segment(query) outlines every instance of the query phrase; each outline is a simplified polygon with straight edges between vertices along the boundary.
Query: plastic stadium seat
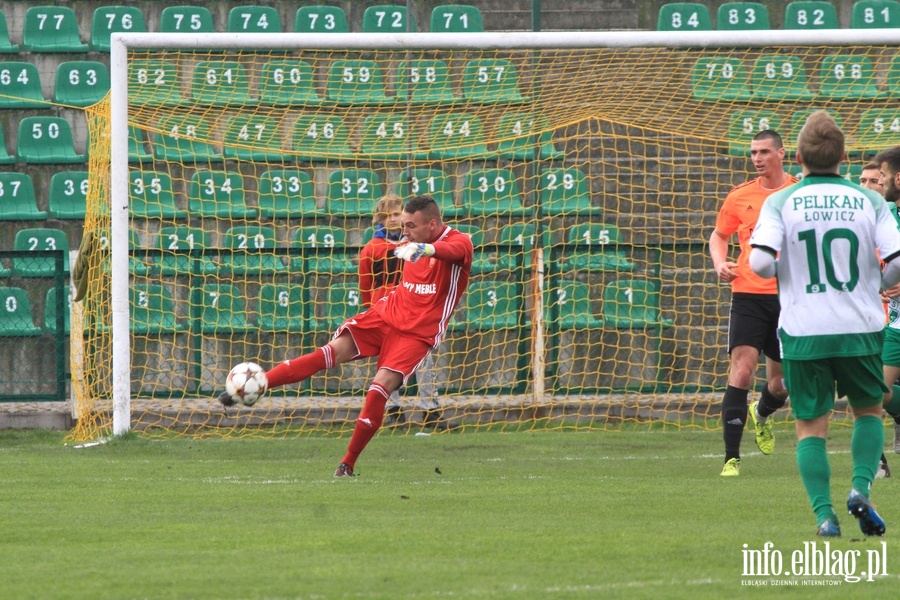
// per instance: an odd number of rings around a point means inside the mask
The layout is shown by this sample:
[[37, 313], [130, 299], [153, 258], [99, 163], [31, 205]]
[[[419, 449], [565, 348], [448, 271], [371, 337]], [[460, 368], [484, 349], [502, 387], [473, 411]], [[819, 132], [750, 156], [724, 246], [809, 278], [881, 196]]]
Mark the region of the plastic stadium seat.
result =
[[280, 257], [271, 252], [257, 252], [267, 249], [274, 249], [276, 245], [275, 230], [271, 227], [252, 225], [244, 225], [230, 228], [226, 233], [224, 238], [223, 247], [235, 250], [233, 254], [223, 254], [220, 261], [222, 268], [232, 273], [240, 275], [255, 274], [265, 274], [272, 275], [287, 270]]
[[16, 287], [0, 287], [0, 337], [27, 337], [40, 335], [42, 330], [35, 326], [30, 304], [27, 294], [24, 289]]
[[16, 172], [0, 172], [0, 221], [22, 221], [43, 220], [47, 219], [47, 212], [38, 210], [33, 182], [29, 174]]
[[373, 170], [352, 168], [332, 171], [329, 175], [326, 202], [326, 211], [329, 215], [344, 217], [372, 217], [374, 210], [375, 202], [384, 195], [382, 187], [377, 173]]
[[[513, 223], [502, 228], [497, 239], [497, 243], [513, 246], [513, 249], [501, 248], [498, 252], [498, 265], [499, 269], [514, 270], [521, 264], [527, 272], [531, 269], [532, 261], [532, 251], [536, 240], [535, 227], [533, 223]], [[541, 244], [545, 265], [549, 260], [552, 241], [549, 229], [543, 228], [541, 238]]]
[[851, 18], [851, 28], [900, 28], [900, 3], [895, 0], [858, 0], [853, 4]]
[[835, 54], [824, 57], [819, 74], [819, 97], [842, 100], [869, 99], [877, 98], [883, 95], [879, 90], [874, 66], [869, 56], [852, 54]]
[[284, 153], [281, 146], [282, 140], [276, 120], [268, 116], [254, 113], [233, 115], [228, 121], [225, 128], [223, 140], [223, 154], [225, 159], [233, 159], [263, 162], [282, 162], [290, 159], [290, 155]]
[[515, 160], [560, 160], [565, 157], [565, 153], [556, 149], [553, 144], [553, 132], [546, 117], [529, 113], [507, 112], [500, 119], [495, 138], [499, 140], [497, 147], [497, 153], [499, 157]]
[[149, 218], [169, 220], [186, 218], [188, 212], [178, 209], [171, 178], [168, 173], [160, 171], [144, 170], [130, 170], [129, 175], [129, 207], [131, 216], [135, 218]]
[[741, 58], [730, 56], [712, 55], [701, 57], [695, 62], [692, 72], [692, 95], [695, 100], [706, 101], [748, 101], [752, 98], [749, 84], [749, 80]]
[[11, 164], [15, 163], [15, 157], [9, 155], [6, 147], [5, 136], [3, 132], [3, 128], [0, 124], [0, 165]]
[[463, 89], [464, 97], [470, 102], [489, 104], [510, 104], [528, 102], [529, 98], [520, 94], [518, 76], [515, 64], [508, 60], [502, 59], [476, 59], [468, 62], [465, 66], [463, 81]]
[[358, 314], [363, 310], [358, 282], [331, 285], [326, 291], [320, 292], [320, 297], [314, 299], [312, 306], [312, 314], [310, 318], [309, 327], [310, 331], [332, 332], [340, 326], [345, 320]]
[[211, 145], [210, 122], [201, 116], [181, 115], [170, 115], [160, 119], [157, 125], [159, 130], [153, 143], [154, 156], [159, 160], [178, 162], [215, 162], [223, 160], [222, 154]]
[[50, 216], [57, 219], [73, 219], [80, 220], [85, 218], [86, 210], [86, 201], [88, 189], [88, 171], [64, 171], [55, 173], [51, 178], [49, 191], [48, 210]]
[[569, 270], [591, 272], [618, 271], [630, 272], [635, 270], [636, 265], [628, 257], [625, 251], [617, 248], [620, 237], [617, 227], [601, 223], [586, 223], [572, 226], [569, 230], [567, 237], [567, 244], [574, 245], [575, 249], [566, 252], [566, 258], [560, 262], [560, 268], [565, 271]]
[[717, 13], [717, 30], [765, 30], [770, 29], [770, 22], [766, 6], [758, 2], [728, 2], [719, 6]]
[[814, 97], [808, 86], [805, 67], [800, 57], [786, 54], [770, 54], [761, 56], [755, 61], [750, 80], [753, 90], [752, 99], [761, 101], [796, 100], [809, 100]]
[[334, 60], [329, 67], [327, 82], [327, 96], [329, 101], [348, 106], [372, 104], [386, 104], [393, 103], [395, 98], [385, 96], [385, 83], [380, 66], [376, 61], [368, 60]]
[[435, 115], [429, 122], [427, 144], [430, 159], [450, 159], [474, 157], [487, 157], [488, 153], [484, 131], [480, 118], [475, 113], [457, 113], [449, 112]]
[[469, 284], [466, 294], [466, 323], [473, 328], [480, 331], [502, 329], [513, 329], [519, 327], [519, 313], [521, 309], [520, 295], [516, 290], [515, 284], [497, 281], [478, 281]]
[[780, 132], [782, 128], [781, 118], [775, 111], [768, 109], [749, 109], [733, 112], [729, 120], [729, 126], [726, 133], [726, 138], [729, 142], [728, 154], [739, 156], [749, 156], [749, 150], [752, 139], [759, 131], [770, 129]]
[[885, 82], [885, 90], [890, 97], [896, 97], [900, 96], [900, 55], [896, 55], [891, 58]]
[[447, 105], [460, 101], [454, 94], [447, 63], [437, 59], [418, 59], [399, 63], [397, 74], [397, 99], [415, 104]]
[[465, 224], [451, 224], [452, 227], [470, 236], [474, 249], [473, 258], [471, 268], [471, 275], [480, 275], [488, 273], [492, 273], [498, 270], [497, 264], [492, 260], [488, 253], [480, 250], [484, 243], [484, 235], [482, 229], [475, 225]]
[[432, 9], [430, 20], [430, 32], [484, 32], [484, 27], [481, 13], [477, 6], [467, 5], [439, 5]]
[[209, 283], [191, 290], [191, 317], [194, 323], [193, 328], [195, 332], [208, 334], [246, 332], [250, 329], [244, 305], [243, 296], [239, 294], [236, 287], [230, 284]]
[[22, 50], [34, 52], [72, 53], [88, 51], [88, 45], [81, 42], [79, 34], [78, 24], [75, 11], [71, 8], [63, 6], [33, 6], [26, 10], [22, 33]]
[[316, 5], [314, 6], [305, 6], [298, 8], [295, 17], [295, 32], [304, 33], [343, 33], [350, 32], [345, 12], [338, 6]]
[[318, 215], [318, 210], [314, 184], [310, 176], [307, 172], [296, 169], [287, 169], [283, 170], [269, 170], [260, 175], [257, 201], [259, 213], [262, 217], [275, 218], [303, 218]]
[[621, 280], [608, 283], [604, 289], [602, 319], [605, 326], [624, 329], [633, 329], [663, 327], [669, 327], [674, 323], [670, 320], [662, 318], [660, 314], [660, 295], [658, 285], [653, 282], [645, 280]]
[[576, 167], [558, 167], [541, 170], [538, 183], [541, 206], [541, 213], [550, 216], [587, 216], [603, 214], [602, 207], [594, 206], [587, 179], [583, 171]]
[[312, 67], [306, 62], [295, 58], [272, 60], [263, 65], [262, 72], [259, 82], [259, 103], [264, 105], [285, 106], [312, 106], [320, 104], [321, 100], [317, 93]]
[[476, 168], [471, 170], [466, 174], [462, 198], [464, 206], [470, 216], [524, 216], [531, 210], [523, 207], [515, 175], [510, 169], [500, 168]]
[[658, 14], [657, 31], [689, 31], [712, 30], [712, 22], [708, 7], [704, 4], [689, 2], [676, 2], [662, 5]]
[[145, 19], [141, 9], [135, 6], [101, 6], [96, 8], [93, 13], [90, 44], [93, 51], [107, 52], [111, 50], [110, 38], [112, 33], [134, 33], [147, 31]]
[[39, 73], [36, 65], [29, 62], [15, 62], [3, 61], [0, 65], [0, 108], [44, 108], [49, 106], [44, 99]]
[[411, 196], [426, 194], [432, 196], [441, 209], [444, 221], [450, 220], [463, 215], [463, 210], [455, 204], [454, 199], [452, 180], [441, 169], [419, 168], [404, 170], [400, 176], [401, 189], [405, 191]]
[[258, 212], [254, 209], [248, 208], [245, 202], [245, 193], [242, 176], [237, 171], [215, 170], [208, 170], [204, 169], [196, 171], [191, 177], [188, 194], [188, 209], [191, 216], [230, 219], [254, 219]]
[[292, 142], [294, 151], [299, 154], [298, 160], [323, 162], [332, 159], [349, 158], [353, 157], [349, 144], [349, 128], [340, 116], [329, 114], [306, 114], [299, 117], [292, 126]]
[[51, 287], [47, 292], [45, 298], [44, 307], [43, 330], [48, 333], [55, 334], [58, 330], [58, 316], [62, 313], [63, 321], [63, 331], [65, 335], [69, 335], [71, 326], [71, 313], [73, 296], [71, 288], [66, 285], [66, 289], [65, 297], [63, 301], [62, 310], [59, 310], [57, 299], [59, 295], [57, 287]]
[[371, 159], [425, 158], [427, 154], [418, 150], [417, 145], [417, 140], [412, 128], [412, 123], [407, 114], [398, 113], [374, 113], [365, 118], [362, 128], [359, 154], [365, 155]]
[[551, 287], [546, 294], [546, 307], [551, 316], [549, 324], [559, 330], [586, 330], [599, 329], [603, 327], [603, 321], [594, 314], [592, 303], [592, 297], [589, 286], [583, 282], [566, 280], [560, 281], [558, 286]]
[[152, 153], [147, 150], [146, 138], [142, 130], [133, 126], [129, 126], [128, 151], [129, 156], [128, 163], [141, 163], [150, 162], [154, 159]]
[[178, 68], [175, 62], [157, 59], [135, 59], [128, 62], [128, 81], [129, 103], [135, 105], [172, 106], [184, 103], [177, 75]]
[[362, 31], [368, 33], [393, 33], [416, 32], [416, 26], [414, 15], [409, 14], [405, 5], [378, 5], [367, 7], [363, 15]]
[[144, 284], [130, 288], [131, 318], [130, 328], [132, 333], [138, 335], [171, 334], [186, 330], [185, 325], [177, 321], [174, 300], [168, 287], [162, 285]]
[[200, 255], [200, 251], [209, 247], [205, 231], [201, 228], [197, 228], [185, 225], [164, 227], [160, 229], [156, 237], [156, 249], [160, 250], [160, 254], [154, 254], [154, 262], [163, 276], [185, 276], [193, 274], [200, 274], [211, 270], [206, 266], [212, 262], [209, 257]]
[[[296, 229], [292, 237], [292, 247], [307, 249], [305, 256], [295, 256], [291, 262], [291, 271], [299, 273], [310, 272], [320, 274], [354, 274], [358, 272], [358, 268], [352, 259], [356, 252], [351, 253], [342, 251], [350, 248], [346, 242], [346, 233], [343, 228], [326, 226], [307, 226]], [[318, 253], [310, 251], [317, 248], [335, 249], [335, 252], [324, 252]]]
[[110, 89], [110, 77], [106, 65], [100, 62], [90, 61], [68, 61], [60, 64], [56, 72], [54, 95], [54, 101], [61, 104], [82, 107], [90, 106], [103, 99]]
[[19, 51], [18, 45], [12, 44], [10, 41], [6, 17], [2, 10], [0, 13], [0, 54], [13, 54]]
[[[62, 250], [63, 268], [64, 273], [69, 273], [69, 243], [63, 230], [47, 228], [20, 229], [16, 234], [13, 249], [20, 251], [39, 251]], [[21, 257], [13, 258], [13, 274], [22, 277], [53, 277], [56, 273], [56, 258], [52, 256], [43, 256], [41, 257]]]
[[784, 29], [840, 29], [836, 8], [831, 2], [814, 0], [815, 1], [796, 1], [790, 2], [785, 6]]
[[249, 85], [249, 75], [238, 60], [222, 60], [200, 61], [194, 65], [191, 81], [191, 97], [194, 104], [213, 106], [238, 106], [255, 102], [250, 96]]
[[227, 27], [227, 32], [245, 33], [249, 32], [258, 33], [281, 33], [283, 29], [279, 13], [274, 7], [266, 6], [235, 6], [229, 11]]
[[883, 108], [881, 109], [871, 109], [864, 111], [859, 119], [856, 131], [857, 150], [866, 153], [874, 153], [900, 144], [900, 110], [893, 108]]
[[[135, 255], [133, 253], [129, 258], [129, 270], [132, 275], [145, 277], [156, 271], [155, 267], [152, 267], [144, 260], [145, 256], [142, 252]], [[129, 230], [129, 250], [139, 250], [143, 248], [141, 244], [139, 233], [133, 228]]]
[[83, 163], [87, 160], [85, 155], [76, 153], [74, 146], [70, 124], [65, 118], [45, 116], [24, 117], [19, 124], [17, 146], [17, 154], [20, 161], [35, 164]]
[[302, 332], [306, 330], [306, 322], [305, 307], [308, 302], [304, 297], [306, 287], [298, 284], [279, 283], [261, 285], [256, 318], [255, 322], [261, 331], [274, 332]]
[[210, 10], [203, 6], [166, 6], [160, 13], [159, 31], [165, 33], [211, 33], [215, 31], [213, 20]]

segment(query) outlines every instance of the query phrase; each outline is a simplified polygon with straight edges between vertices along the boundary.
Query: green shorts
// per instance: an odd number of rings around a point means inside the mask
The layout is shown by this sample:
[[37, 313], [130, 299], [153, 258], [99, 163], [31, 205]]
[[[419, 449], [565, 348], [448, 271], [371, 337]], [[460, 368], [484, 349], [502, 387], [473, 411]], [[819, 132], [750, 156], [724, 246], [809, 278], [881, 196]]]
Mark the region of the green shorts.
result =
[[858, 357], [835, 357], [812, 360], [802, 360], [784, 359], [782, 363], [785, 383], [789, 393], [792, 410], [798, 420], [811, 420], [824, 415], [834, 408], [835, 388], [839, 397], [846, 396], [851, 407], [864, 408], [880, 405], [883, 400], [883, 394], [888, 390], [883, 381], [883, 365], [880, 354]]
[[883, 365], [893, 367], [900, 367], [900, 331], [886, 326], [884, 344], [882, 353]]

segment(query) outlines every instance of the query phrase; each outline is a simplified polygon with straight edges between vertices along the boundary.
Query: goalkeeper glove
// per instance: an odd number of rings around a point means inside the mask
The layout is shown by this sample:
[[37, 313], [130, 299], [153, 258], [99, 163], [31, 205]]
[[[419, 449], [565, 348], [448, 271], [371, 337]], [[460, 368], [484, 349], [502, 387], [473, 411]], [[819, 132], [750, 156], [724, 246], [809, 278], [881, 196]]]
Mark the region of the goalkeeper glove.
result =
[[411, 242], [398, 247], [394, 251], [395, 256], [403, 260], [406, 260], [414, 263], [424, 256], [425, 257], [431, 256], [435, 253], [435, 249], [432, 244], [414, 243]]

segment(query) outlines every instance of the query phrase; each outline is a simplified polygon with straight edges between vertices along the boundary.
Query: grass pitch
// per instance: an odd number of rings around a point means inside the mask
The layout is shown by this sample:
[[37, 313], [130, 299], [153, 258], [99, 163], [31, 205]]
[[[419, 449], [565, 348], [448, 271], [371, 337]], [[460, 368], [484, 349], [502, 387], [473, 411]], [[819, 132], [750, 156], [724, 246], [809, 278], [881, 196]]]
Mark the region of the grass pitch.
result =
[[[840, 577], [744, 576], [746, 549], [762, 550], [769, 541], [790, 569], [791, 554], [816, 541], [814, 519], [796, 469], [793, 430], [781, 426], [774, 456], [756, 453], [751, 432], [745, 435], [741, 477], [721, 479], [721, 432], [672, 431], [475, 433], [376, 437], [357, 464], [357, 478], [336, 480], [331, 475], [346, 448], [347, 438], [172, 440], [154, 441], [132, 436], [77, 450], [57, 432], [0, 432], [0, 598], [374, 599], [723, 598], [734, 594], [767, 597], [774, 592], [801, 598], [845, 597], [896, 598], [900, 571], [900, 486], [897, 479], [879, 480], [872, 495], [889, 526], [886, 537], [863, 539], [853, 518], [842, 516], [843, 538], [830, 542], [829, 551], [846, 558], [859, 551], [856, 573], [865, 570], [867, 550], [886, 556], [886, 576], [851, 584]], [[850, 479], [849, 427], [834, 428], [830, 442], [834, 500], [841, 514]], [[900, 458], [889, 452], [899, 473]]]

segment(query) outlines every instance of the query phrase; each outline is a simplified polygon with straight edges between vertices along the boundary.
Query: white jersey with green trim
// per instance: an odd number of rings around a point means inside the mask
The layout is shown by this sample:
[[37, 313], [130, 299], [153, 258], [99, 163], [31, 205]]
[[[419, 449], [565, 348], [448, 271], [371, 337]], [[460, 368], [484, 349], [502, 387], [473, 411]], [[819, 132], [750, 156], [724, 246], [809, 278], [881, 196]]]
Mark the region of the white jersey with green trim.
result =
[[[891, 298], [888, 303], [888, 308], [887, 312], [888, 316], [888, 322], [887, 326], [892, 329], [900, 330], [900, 298]], [[895, 204], [887, 203], [896, 222], [900, 229], [900, 208]]]
[[879, 293], [881, 286], [881, 266], [874, 249], [884, 258], [900, 252], [900, 231], [887, 203], [879, 194], [861, 187], [837, 175], [808, 175], [800, 183], [768, 196], [750, 241], [752, 246], [768, 248], [780, 254], [777, 266], [780, 305], [779, 334], [784, 357], [803, 360], [834, 356], [859, 356], [881, 352], [885, 315]]

